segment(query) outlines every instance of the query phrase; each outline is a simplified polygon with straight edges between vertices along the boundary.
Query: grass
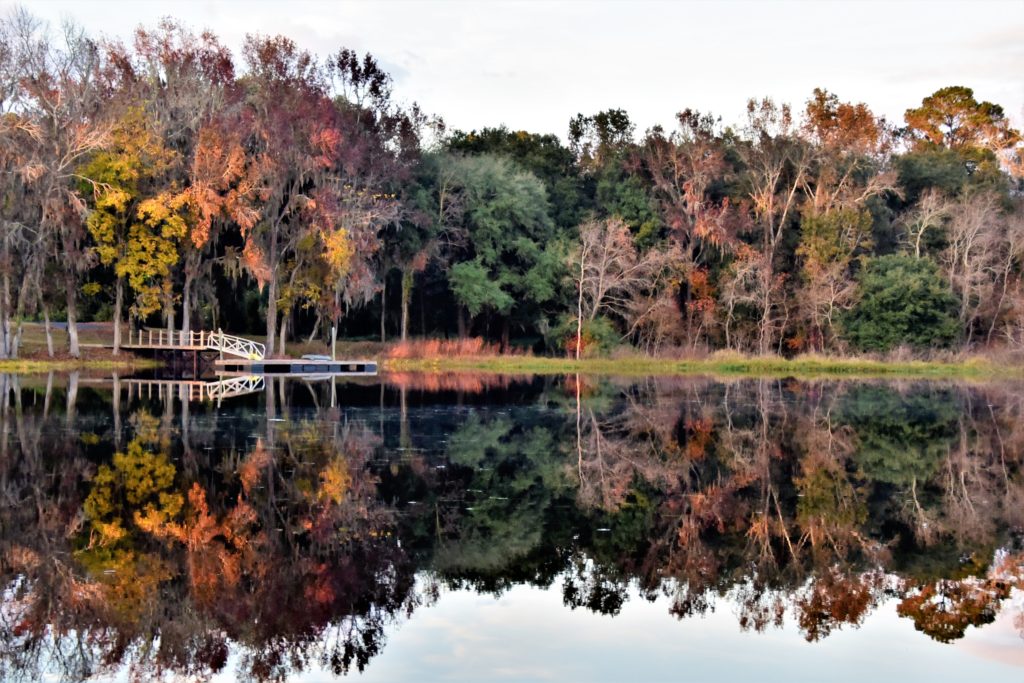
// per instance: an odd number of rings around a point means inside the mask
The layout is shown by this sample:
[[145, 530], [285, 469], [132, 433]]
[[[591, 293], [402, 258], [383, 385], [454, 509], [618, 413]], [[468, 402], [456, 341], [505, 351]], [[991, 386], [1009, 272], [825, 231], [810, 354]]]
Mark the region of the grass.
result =
[[[906, 359], [898, 354], [891, 358], [853, 357], [833, 357], [810, 354], [788, 359], [775, 356], [746, 356], [733, 352], [720, 351], [705, 357], [683, 358], [661, 358], [633, 355], [575, 360], [562, 357], [541, 357], [525, 354], [499, 355], [495, 348], [475, 339], [445, 341], [429, 339], [413, 339], [407, 342], [338, 341], [338, 358], [381, 358], [381, 369], [389, 372], [524, 374], [546, 375], [573, 374], [632, 376], [671, 376], [708, 375], [725, 377], [872, 378], [968, 379], [980, 381], [1002, 379], [1024, 379], [1024, 365], [1019, 358], [1012, 359], [972, 356], [925, 360]], [[296, 356], [306, 353], [330, 353], [326, 345], [316, 342], [289, 344], [289, 354]]]
[[818, 378], [824, 377], [851, 378], [1016, 379], [1024, 379], [1024, 366], [1008, 366], [981, 358], [952, 362], [914, 360], [908, 361], [891, 361], [863, 358], [835, 358], [820, 356], [809, 356], [787, 359], [776, 357], [752, 357], [728, 354], [719, 354], [700, 359], [661, 359], [648, 357], [598, 358], [577, 360], [562, 358], [519, 356], [465, 357], [457, 358], [401, 358], [384, 360], [381, 367], [388, 371], [413, 371], [430, 372], [463, 371], [516, 374], [577, 374], [634, 376], [657, 375], [693, 375]]
[[0, 373], [33, 374], [51, 372], [69, 372], [77, 370], [100, 371], [128, 371], [159, 366], [158, 362], [140, 358], [127, 353], [115, 358], [109, 349], [103, 347], [112, 340], [112, 325], [108, 323], [80, 323], [79, 338], [81, 349], [81, 357], [76, 359], [66, 355], [67, 337], [65, 330], [55, 328], [52, 333], [56, 357], [47, 357], [44, 325], [36, 323], [24, 323], [20, 358], [0, 360]]
[[0, 373], [30, 374], [52, 372], [69, 372], [77, 370], [114, 371], [127, 371], [149, 367], [155, 367], [159, 365], [150, 361], [127, 357], [117, 360], [112, 357], [104, 358], [84, 358], [80, 359], [64, 358], [24, 358], [9, 360], [0, 360]]

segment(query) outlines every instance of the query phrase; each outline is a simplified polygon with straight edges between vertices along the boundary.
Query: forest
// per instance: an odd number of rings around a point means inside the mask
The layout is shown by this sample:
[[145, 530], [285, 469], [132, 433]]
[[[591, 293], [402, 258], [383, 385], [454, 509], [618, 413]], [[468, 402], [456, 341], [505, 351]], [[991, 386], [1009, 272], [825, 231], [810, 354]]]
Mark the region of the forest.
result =
[[449, 130], [442, 115], [403, 102], [376, 58], [344, 48], [320, 58], [284, 36], [250, 35], [237, 57], [212, 33], [195, 31], [171, 19], [137, 31], [131, 41], [91, 37], [72, 24], [52, 28], [18, 8], [0, 19], [0, 358], [18, 357], [26, 323], [43, 323], [53, 356], [53, 321], [66, 322], [68, 356], [80, 357], [79, 323], [112, 320], [115, 355], [126, 329], [216, 330], [265, 337], [268, 355], [284, 355], [288, 344], [339, 339], [477, 338], [499, 349], [574, 356], [602, 354], [621, 346], [656, 355], [730, 350], [753, 354], [929, 352], [1020, 349], [1024, 342], [1024, 142], [1000, 105], [977, 99], [971, 87], [953, 84], [909, 102], [903, 121], [890, 121], [821, 87], [796, 107], [759, 96], [749, 100], [745, 119], [734, 123], [681, 105], [673, 126], [638, 131], [624, 108], [577, 115], [569, 119], [566, 137], [500, 128]]

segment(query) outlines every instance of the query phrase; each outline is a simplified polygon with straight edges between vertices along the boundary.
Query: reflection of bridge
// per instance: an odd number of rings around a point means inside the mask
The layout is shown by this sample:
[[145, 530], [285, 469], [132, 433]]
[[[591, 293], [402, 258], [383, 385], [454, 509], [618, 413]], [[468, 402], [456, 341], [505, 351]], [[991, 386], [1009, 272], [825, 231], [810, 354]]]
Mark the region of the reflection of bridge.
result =
[[121, 344], [122, 349], [134, 351], [189, 351], [194, 352], [213, 351], [249, 360], [262, 360], [265, 356], [265, 345], [245, 338], [218, 332], [195, 331], [189, 332], [159, 329], [140, 330], [134, 332], [129, 330], [127, 343]]
[[219, 401], [225, 398], [230, 398], [263, 391], [266, 385], [263, 376], [250, 375], [224, 378], [210, 381], [194, 380], [142, 379], [131, 378], [114, 380], [115, 391], [120, 391], [121, 386], [127, 388], [128, 400], [155, 397], [160, 401], [177, 398], [182, 401], [203, 401], [208, 400]]

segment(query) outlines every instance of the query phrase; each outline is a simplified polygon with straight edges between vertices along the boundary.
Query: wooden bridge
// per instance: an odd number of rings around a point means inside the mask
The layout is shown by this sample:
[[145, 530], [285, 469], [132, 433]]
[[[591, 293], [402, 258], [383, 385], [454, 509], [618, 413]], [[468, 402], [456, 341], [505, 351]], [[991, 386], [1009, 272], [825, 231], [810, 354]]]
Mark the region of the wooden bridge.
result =
[[261, 343], [241, 337], [226, 334], [222, 332], [192, 331], [188, 332], [162, 329], [140, 329], [136, 331], [129, 330], [127, 342], [122, 344], [121, 348], [132, 351], [193, 352], [212, 351], [248, 360], [263, 360], [265, 356], [265, 346]]

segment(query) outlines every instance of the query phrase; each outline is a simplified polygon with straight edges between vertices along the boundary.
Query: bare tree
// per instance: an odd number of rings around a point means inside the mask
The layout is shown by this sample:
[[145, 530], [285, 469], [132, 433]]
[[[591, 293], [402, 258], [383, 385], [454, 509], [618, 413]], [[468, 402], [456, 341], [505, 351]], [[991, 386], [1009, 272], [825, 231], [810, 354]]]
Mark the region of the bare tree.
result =
[[767, 354], [784, 326], [785, 311], [781, 299], [782, 290], [776, 270], [776, 259], [787, 227], [796, 213], [802, 190], [806, 186], [813, 158], [813, 148], [798, 137], [789, 105], [777, 105], [768, 98], [760, 101], [749, 100], [746, 130], [749, 141], [736, 147], [746, 166], [747, 194], [752, 207], [761, 258], [757, 284], [758, 332], [758, 351]]
[[[1004, 237], [1004, 247], [1001, 251], [998, 269], [999, 291], [986, 338], [986, 344], [990, 344], [997, 326], [1001, 323], [1005, 326], [1007, 339], [1011, 342], [1015, 339], [1024, 341], [1020, 333], [1024, 328], [1024, 291], [1022, 291], [1020, 274], [1021, 268], [1024, 264], [1024, 207], [1018, 206], [1016, 211], [1006, 216], [1006, 227]], [[1014, 317], [1014, 312], [1019, 310], [1020, 314]]]
[[104, 147], [108, 142], [111, 126], [104, 116], [104, 105], [107, 99], [102, 80], [100, 51], [95, 43], [86, 38], [80, 28], [68, 23], [63, 26], [63, 40], [59, 43], [50, 39], [47, 26], [18, 10], [12, 20], [13, 40], [22, 54], [24, 99], [22, 107], [24, 152], [18, 170], [23, 181], [31, 187], [39, 208], [39, 227], [45, 238], [39, 242], [62, 267], [66, 306], [70, 356], [80, 356], [77, 325], [77, 297], [79, 276], [91, 263], [90, 252], [85, 248], [83, 222], [86, 206], [76, 189], [77, 184], [90, 181], [77, 172], [90, 154]]
[[960, 298], [960, 318], [967, 331], [967, 344], [971, 343], [984, 308], [991, 300], [995, 292], [995, 277], [999, 271], [1000, 253], [1005, 250], [1005, 225], [1001, 213], [998, 194], [987, 192], [980, 192], [965, 197], [953, 207], [947, 233], [947, 246], [942, 255], [942, 261], [954, 290]]
[[627, 318], [632, 305], [656, 280], [655, 273], [666, 265], [666, 253], [653, 248], [642, 254], [638, 252], [628, 225], [620, 218], [614, 217], [604, 220], [592, 220], [580, 226], [580, 243], [570, 256], [569, 263], [577, 291], [577, 325], [574, 357], [580, 357], [584, 321], [591, 322], [604, 312]]
[[921, 258], [923, 245], [929, 232], [941, 229], [950, 216], [954, 205], [939, 191], [933, 188], [923, 194], [916, 205], [902, 217], [902, 223], [906, 239], [916, 258]]

